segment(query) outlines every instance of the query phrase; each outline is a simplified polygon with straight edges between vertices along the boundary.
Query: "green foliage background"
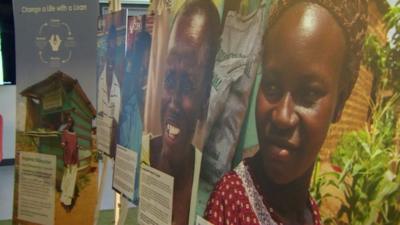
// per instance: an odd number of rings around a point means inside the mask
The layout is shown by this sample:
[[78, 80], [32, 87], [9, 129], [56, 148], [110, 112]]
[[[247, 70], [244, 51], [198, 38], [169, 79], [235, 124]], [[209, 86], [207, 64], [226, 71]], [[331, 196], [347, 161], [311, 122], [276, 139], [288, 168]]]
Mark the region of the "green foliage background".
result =
[[[400, 157], [399, 153], [400, 133], [396, 112], [399, 107], [400, 77], [400, 1], [390, 9], [384, 17], [386, 28], [394, 33], [389, 42], [382, 44], [374, 33], [367, 36], [364, 48], [364, 63], [374, 75], [375, 85], [370, 105], [371, 112], [370, 119], [363, 130], [347, 133], [342, 137], [331, 159], [336, 171], [318, 175], [320, 166], [316, 167], [311, 189], [312, 193], [319, 203], [323, 200], [331, 198], [338, 200], [341, 204], [337, 215], [322, 215], [323, 224], [345, 224], [360, 225], [379, 224], [396, 225], [400, 224]], [[339, 196], [321, 191], [327, 187], [333, 188], [341, 192], [344, 196]], [[388, 96], [387, 93], [395, 93]]]

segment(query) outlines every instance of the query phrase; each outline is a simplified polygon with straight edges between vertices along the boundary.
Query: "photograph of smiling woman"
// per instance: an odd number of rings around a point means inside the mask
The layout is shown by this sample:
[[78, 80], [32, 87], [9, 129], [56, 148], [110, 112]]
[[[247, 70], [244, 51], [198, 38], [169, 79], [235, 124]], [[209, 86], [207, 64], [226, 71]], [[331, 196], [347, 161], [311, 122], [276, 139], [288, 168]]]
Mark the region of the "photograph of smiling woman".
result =
[[262, 51], [262, 79], [257, 93], [255, 116], [259, 148], [255, 156], [245, 159], [232, 171], [226, 174], [217, 184], [210, 198], [204, 217], [214, 225], [224, 225], [228, 224], [243, 225], [312, 224], [317, 225], [321, 224], [318, 207], [308, 192], [314, 164], [331, 124], [339, 120], [345, 103], [351, 92], [357, 77], [360, 64], [361, 52], [367, 26], [367, 0], [283, 0], [275, 2], [270, 11], [268, 28], [264, 31]]
[[178, 12], [173, 24], [169, 38], [168, 49], [165, 61], [166, 67], [161, 98], [160, 116], [161, 134], [145, 134], [142, 143], [142, 162], [173, 177], [174, 181], [172, 219], [172, 224], [179, 225], [193, 224], [195, 211], [197, 188], [199, 177], [201, 161], [201, 146], [194, 144], [197, 129], [205, 119], [208, 108], [208, 99], [210, 91], [213, 67], [217, 50], [220, 31], [220, 21], [217, 9], [211, 0], [187, 1]]

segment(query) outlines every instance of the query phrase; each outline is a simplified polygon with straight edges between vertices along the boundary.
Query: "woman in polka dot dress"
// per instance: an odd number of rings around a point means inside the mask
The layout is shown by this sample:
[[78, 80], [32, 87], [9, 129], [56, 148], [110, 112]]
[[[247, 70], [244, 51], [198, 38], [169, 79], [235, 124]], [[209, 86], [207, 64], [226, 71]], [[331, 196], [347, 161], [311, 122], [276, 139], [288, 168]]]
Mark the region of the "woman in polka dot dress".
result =
[[351, 92], [358, 74], [363, 40], [365, 36], [367, 16], [367, 0], [280, 0], [275, 3], [271, 9], [268, 28], [263, 36], [262, 69], [262, 80], [258, 91], [256, 111], [256, 121], [259, 150], [256, 155], [241, 162], [235, 170], [227, 174], [219, 181], [210, 197], [204, 217], [214, 225], [275, 225], [286, 224], [295, 225], [299, 224], [320, 225], [320, 218], [317, 206], [309, 193], [309, 185], [314, 163], [328, 131], [330, 124], [339, 120], [344, 105]]

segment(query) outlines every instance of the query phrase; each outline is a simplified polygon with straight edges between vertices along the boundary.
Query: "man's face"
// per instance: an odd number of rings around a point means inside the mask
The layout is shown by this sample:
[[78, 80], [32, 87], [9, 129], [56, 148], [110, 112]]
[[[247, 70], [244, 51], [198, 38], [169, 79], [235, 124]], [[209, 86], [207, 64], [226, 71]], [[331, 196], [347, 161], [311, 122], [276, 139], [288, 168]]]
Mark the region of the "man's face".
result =
[[267, 176], [278, 184], [287, 184], [301, 177], [312, 167], [326, 136], [330, 124], [341, 109], [338, 105], [339, 84], [345, 52], [345, 40], [342, 30], [330, 14], [323, 8], [314, 4], [298, 4], [287, 10], [270, 30], [264, 44], [263, 67], [263, 75], [257, 98], [256, 117], [256, 123], [261, 154], [264, 170]]
[[199, 53], [194, 49], [183, 50], [182, 45], [178, 45], [169, 51], [167, 59], [167, 64], [166, 73], [164, 79], [163, 94], [161, 104], [161, 116], [163, 135], [163, 145], [167, 145], [168, 149], [177, 151], [186, 149], [191, 144], [197, 121], [201, 112], [203, 101], [202, 103], [205, 90], [204, 84], [205, 72], [205, 65], [198, 64]]

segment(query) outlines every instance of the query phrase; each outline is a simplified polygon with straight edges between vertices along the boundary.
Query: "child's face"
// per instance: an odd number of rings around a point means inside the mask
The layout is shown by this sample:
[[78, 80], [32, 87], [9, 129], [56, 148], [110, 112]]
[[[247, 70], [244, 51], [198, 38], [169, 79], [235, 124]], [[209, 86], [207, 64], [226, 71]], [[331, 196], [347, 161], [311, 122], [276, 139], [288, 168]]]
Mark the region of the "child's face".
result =
[[303, 176], [312, 167], [326, 136], [330, 124], [341, 111], [341, 105], [338, 100], [340, 87], [339, 86], [345, 54], [345, 40], [343, 32], [332, 16], [323, 8], [317, 5], [304, 3], [293, 6], [284, 13], [268, 32], [264, 44], [263, 65], [263, 76], [257, 97], [256, 120], [257, 130], [264, 170], [269, 178], [275, 182], [281, 184], [289, 183]]

